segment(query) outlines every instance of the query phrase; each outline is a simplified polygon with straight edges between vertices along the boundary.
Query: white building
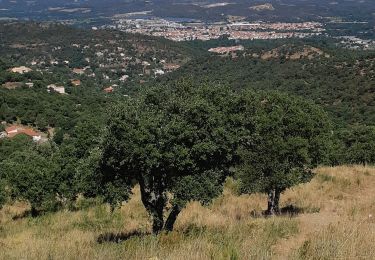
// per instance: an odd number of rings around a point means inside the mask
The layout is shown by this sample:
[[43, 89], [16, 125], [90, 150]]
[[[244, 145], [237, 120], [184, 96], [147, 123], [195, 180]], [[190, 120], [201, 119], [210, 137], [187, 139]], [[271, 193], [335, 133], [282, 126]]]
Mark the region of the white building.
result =
[[123, 82], [127, 80], [129, 77], [128, 75], [123, 75], [119, 80]]
[[164, 71], [160, 69], [156, 69], [154, 72], [155, 76], [159, 75], [163, 75], [166, 73]]
[[31, 71], [32, 71], [32, 69], [24, 66], [19, 66], [21, 67], [15, 67], [10, 69], [11, 72], [16, 73], [22, 74], [27, 73]]
[[52, 90], [58, 93], [62, 94], [66, 94], [65, 91], [65, 87], [61, 86], [56, 86], [55, 84], [51, 84], [47, 86], [47, 89], [49, 93]]

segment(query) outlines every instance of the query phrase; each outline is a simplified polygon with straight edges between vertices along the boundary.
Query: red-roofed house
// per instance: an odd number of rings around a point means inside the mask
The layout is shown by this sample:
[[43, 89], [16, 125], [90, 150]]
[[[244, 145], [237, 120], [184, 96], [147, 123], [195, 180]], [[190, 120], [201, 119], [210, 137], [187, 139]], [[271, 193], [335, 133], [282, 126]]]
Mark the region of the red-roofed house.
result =
[[73, 79], [75, 80], [71, 80], [71, 84], [74, 86], [80, 86], [81, 85], [81, 81], [78, 79]]
[[106, 88], [105, 87], [104, 92], [108, 93], [112, 93], [114, 90], [115, 89], [111, 86]]
[[35, 131], [31, 128], [19, 126], [14, 125], [7, 128], [5, 130], [6, 133], [8, 138], [12, 138], [17, 135], [20, 134], [24, 134], [29, 136], [32, 137], [33, 141], [35, 141], [36, 142], [41, 140], [41, 134]]
[[73, 71], [74, 75], [75, 74], [83, 75], [85, 73], [85, 69], [83, 68], [84, 69], [78, 68], [74, 68]]

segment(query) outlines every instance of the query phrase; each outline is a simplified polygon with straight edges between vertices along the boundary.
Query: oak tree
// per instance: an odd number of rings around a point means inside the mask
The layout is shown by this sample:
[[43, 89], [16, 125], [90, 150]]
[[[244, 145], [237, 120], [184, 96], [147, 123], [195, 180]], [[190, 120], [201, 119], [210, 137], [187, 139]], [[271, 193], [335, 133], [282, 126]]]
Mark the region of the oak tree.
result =
[[[238, 110], [241, 106], [235, 106], [236, 96], [230, 89], [224, 87], [208, 85], [195, 86], [183, 81], [171, 87], [155, 87], [143, 91], [137, 99], [131, 99], [113, 108], [107, 124], [107, 131], [102, 144], [102, 153], [100, 161], [101, 181], [107, 200], [113, 204], [118, 204], [129, 198], [132, 186], [137, 182], [140, 186], [142, 202], [153, 219], [153, 232], [157, 233], [163, 230], [171, 231], [178, 215], [188, 201], [195, 200], [205, 204], [221, 193], [224, 180], [230, 170], [239, 138], [238, 132]], [[172, 205], [168, 217], [164, 218], [168, 204]]]
[[[258, 108], [256, 112], [256, 116], [251, 120], [255, 120], [255, 134], [244, 136], [242, 145], [239, 151], [242, 161], [237, 174], [241, 182], [241, 189], [243, 193], [260, 192], [268, 193], [268, 208], [266, 213], [271, 215], [279, 213], [279, 201], [280, 195], [284, 190], [300, 183], [309, 181], [313, 176], [312, 169], [318, 165], [325, 158], [330, 136], [330, 124], [327, 115], [322, 109], [310, 102], [302, 100], [296, 97], [290, 97], [286, 94], [272, 93], [261, 93], [258, 98]], [[253, 99], [253, 94], [246, 94]]]

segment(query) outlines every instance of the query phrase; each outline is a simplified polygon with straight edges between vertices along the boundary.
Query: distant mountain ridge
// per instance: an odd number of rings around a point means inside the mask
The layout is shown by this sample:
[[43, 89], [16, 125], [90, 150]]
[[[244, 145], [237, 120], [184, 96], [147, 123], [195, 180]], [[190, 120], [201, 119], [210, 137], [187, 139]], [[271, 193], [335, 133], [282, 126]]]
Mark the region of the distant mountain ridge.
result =
[[[181, 17], [208, 20], [219, 20], [226, 16], [230, 15], [243, 16], [251, 20], [294, 20], [298, 21], [303, 20], [312, 20], [321, 19], [325, 17], [339, 17], [350, 20], [359, 20], [374, 23], [375, 17], [375, 1], [369, 0], [353, 0], [349, 1], [339, 0], [313, 0], [309, 1], [293, 0], [233, 0], [219, 1], [209, 0], [205, 1], [187, 0], [108, 0], [104, 1], [98, 0], [36, 0], [32, 1], [22, 0], [0, 0], [0, 18], [8, 17], [10, 18], [44, 20], [65, 19], [86, 19], [111, 17], [116, 14], [133, 12], [150, 11], [152, 15], [160, 17]], [[255, 6], [267, 7], [269, 8], [250, 8]]]

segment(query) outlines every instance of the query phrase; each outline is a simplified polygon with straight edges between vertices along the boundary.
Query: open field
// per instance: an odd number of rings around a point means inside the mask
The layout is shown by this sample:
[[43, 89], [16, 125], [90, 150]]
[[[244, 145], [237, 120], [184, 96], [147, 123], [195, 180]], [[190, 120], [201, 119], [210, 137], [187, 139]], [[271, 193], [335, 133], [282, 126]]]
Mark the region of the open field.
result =
[[[332, 168], [319, 168], [315, 177], [311, 182], [286, 191], [282, 196], [281, 205], [286, 212], [282, 217], [266, 218], [261, 216], [262, 210], [266, 208], [266, 196], [258, 194], [247, 196], [236, 196], [236, 183], [230, 180], [227, 181], [224, 194], [206, 209], [197, 203], [190, 203], [178, 218], [174, 232], [157, 236], [147, 235], [151, 228], [148, 216], [141, 203], [139, 191], [135, 190], [134, 198], [110, 215], [109, 207], [90, 201], [80, 201], [81, 210], [74, 212], [61, 212], [50, 214], [37, 218], [22, 217], [22, 213], [27, 209], [27, 205], [20, 203], [4, 207], [0, 212], [0, 259], [7, 259], [231, 259], [375, 259], [375, 251], [373, 247], [375, 240], [375, 168], [356, 166], [345, 166]], [[127, 239], [127, 234], [138, 233]]]

